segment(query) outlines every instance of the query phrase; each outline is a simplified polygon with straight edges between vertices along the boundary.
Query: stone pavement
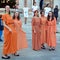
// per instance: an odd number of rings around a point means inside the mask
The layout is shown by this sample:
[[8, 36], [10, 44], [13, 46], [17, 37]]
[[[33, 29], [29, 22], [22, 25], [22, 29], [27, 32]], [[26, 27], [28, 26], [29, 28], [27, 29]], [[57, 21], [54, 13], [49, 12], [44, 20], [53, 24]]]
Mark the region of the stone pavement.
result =
[[[31, 37], [32, 33], [31, 35], [32, 32], [31, 29], [32, 31], [31, 26], [31, 20], [33, 19], [29, 18], [28, 18], [27, 22], [28, 20], [27, 24], [24, 24], [24, 18], [23, 18], [21, 19], [23, 24], [22, 23], [23, 27], [22, 25], [24, 31], [26, 32], [28, 44], [28, 48], [23, 50], [19, 51], [20, 55], [19, 57], [14, 57], [16, 56], [11, 55], [11, 59], [8, 60], [60, 60], [60, 24], [57, 24], [57, 32], [59, 33], [56, 34], [57, 38], [57, 46], [55, 51], [49, 51], [47, 47], [45, 50], [35, 51], [32, 50], [32, 38], [31, 40], [32, 35]], [[1, 59], [2, 53], [3, 42], [0, 42], [0, 60], [4, 60], [5, 59]]]

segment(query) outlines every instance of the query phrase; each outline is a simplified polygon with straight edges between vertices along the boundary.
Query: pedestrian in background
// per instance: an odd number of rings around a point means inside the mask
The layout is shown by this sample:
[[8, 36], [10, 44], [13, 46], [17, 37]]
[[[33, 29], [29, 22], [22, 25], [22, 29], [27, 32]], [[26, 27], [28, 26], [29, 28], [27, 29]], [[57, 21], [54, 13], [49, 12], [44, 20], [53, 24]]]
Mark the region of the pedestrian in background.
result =
[[39, 6], [40, 10], [43, 10], [43, 4], [44, 0], [40, 0]]
[[2, 15], [0, 15], [0, 41], [4, 41], [1, 39], [4, 27], [3, 24], [2, 19]]
[[34, 11], [39, 10], [39, 8], [36, 4], [36, 2], [34, 2], [32, 8], [32, 16], [34, 16]]
[[26, 4], [23, 9], [24, 18], [25, 20], [25, 25], [27, 23], [27, 19], [29, 16], [29, 9]]
[[53, 10], [51, 8], [51, 6], [49, 2], [44, 9], [45, 13], [45, 17], [47, 17], [49, 12], [49, 11]]
[[56, 5], [54, 9], [54, 14], [56, 18], [57, 21], [58, 16], [59, 8], [58, 10], [58, 5]]

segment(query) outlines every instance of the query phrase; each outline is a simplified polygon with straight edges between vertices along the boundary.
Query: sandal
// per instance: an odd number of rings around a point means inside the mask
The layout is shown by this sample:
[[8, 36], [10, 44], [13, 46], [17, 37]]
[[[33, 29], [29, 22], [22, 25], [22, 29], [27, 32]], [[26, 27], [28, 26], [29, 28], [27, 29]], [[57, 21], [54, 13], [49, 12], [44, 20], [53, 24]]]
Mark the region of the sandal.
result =
[[10, 56], [2, 56], [2, 59], [10, 59]]
[[15, 53], [14, 56], [18, 56], [20, 55]]

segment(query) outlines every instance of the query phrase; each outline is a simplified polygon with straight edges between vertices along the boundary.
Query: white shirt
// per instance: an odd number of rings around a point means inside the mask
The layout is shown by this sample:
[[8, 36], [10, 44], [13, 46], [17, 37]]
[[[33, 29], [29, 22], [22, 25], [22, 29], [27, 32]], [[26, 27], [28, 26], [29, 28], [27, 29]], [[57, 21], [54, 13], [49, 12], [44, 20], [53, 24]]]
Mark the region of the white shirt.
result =
[[24, 7], [23, 9], [24, 13], [24, 17], [28, 17], [28, 13], [29, 9], [28, 7]]
[[32, 6], [32, 11], [35, 12], [33, 11], [38, 10], [38, 6]]
[[45, 13], [45, 17], [47, 17], [49, 12], [50, 10], [51, 12], [51, 8], [49, 7], [45, 7], [44, 9]]

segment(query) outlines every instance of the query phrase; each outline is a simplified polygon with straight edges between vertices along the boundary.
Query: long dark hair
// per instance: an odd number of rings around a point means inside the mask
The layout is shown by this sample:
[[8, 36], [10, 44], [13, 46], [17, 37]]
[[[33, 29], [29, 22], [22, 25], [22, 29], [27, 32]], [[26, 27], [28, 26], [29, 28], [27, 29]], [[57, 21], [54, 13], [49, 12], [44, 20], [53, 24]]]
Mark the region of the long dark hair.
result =
[[40, 14], [42, 14], [44, 12], [45, 14], [44, 10], [41, 10]]
[[2, 17], [2, 15], [0, 15], [0, 20]]
[[33, 5], [37, 3], [35, 2], [33, 2]]
[[[20, 20], [20, 13], [18, 13], [18, 15], [17, 19]], [[15, 13], [17, 12], [14, 12], [13, 19], [15, 19]]]
[[[34, 12], [34, 17], [36, 12], [38, 13], [38, 10], [36, 10]], [[39, 17], [39, 14], [36, 16]]]
[[[52, 17], [51, 21], [54, 20], [54, 15], [52, 11], [49, 11], [52, 13]], [[49, 22], [50, 18], [49, 13], [48, 14], [47, 19]]]

